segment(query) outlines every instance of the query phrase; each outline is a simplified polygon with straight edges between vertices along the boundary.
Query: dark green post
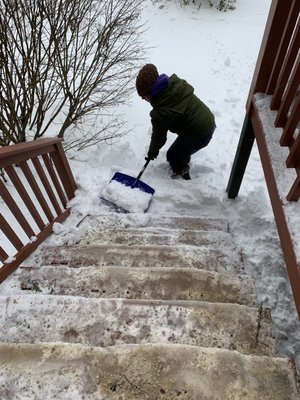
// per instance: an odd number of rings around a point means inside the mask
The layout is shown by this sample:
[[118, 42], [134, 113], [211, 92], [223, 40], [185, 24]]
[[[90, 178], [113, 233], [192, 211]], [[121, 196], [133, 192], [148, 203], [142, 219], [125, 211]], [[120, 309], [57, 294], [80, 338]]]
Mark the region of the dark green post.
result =
[[231, 172], [227, 188], [226, 190], [229, 198], [234, 199], [238, 194], [245, 171], [250, 155], [253, 145], [255, 138], [254, 132], [251, 120], [248, 115], [246, 115], [242, 129], [240, 138]]

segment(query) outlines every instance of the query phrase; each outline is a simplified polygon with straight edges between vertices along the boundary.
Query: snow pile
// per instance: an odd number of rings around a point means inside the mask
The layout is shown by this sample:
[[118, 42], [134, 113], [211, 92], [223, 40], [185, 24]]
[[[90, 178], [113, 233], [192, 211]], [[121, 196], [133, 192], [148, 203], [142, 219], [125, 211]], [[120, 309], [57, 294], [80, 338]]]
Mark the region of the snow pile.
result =
[[110, 202], [114, 204], [118, 207], [130, 212], [134, 212], [136, 213], [141, 212], [145, 212], [148, 208], [152, 197], [153, 196], [149, 193], [144, 192], [138, 188], [133, 188], [117, 181], [116, 180], [112, 180], [103, 191], [101, 197]]

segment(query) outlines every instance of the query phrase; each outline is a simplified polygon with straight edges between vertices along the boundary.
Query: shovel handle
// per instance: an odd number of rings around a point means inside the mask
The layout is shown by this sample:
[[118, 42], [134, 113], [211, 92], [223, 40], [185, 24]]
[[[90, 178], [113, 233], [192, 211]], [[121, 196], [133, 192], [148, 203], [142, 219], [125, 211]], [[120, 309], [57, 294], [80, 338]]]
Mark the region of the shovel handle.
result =
[[136, 178], [132, 186], [132, 188], [134, 188], [137, 182], [140, 178], [144, 172], [151, 160], [149, 159], [148, 158], [142, 169]]

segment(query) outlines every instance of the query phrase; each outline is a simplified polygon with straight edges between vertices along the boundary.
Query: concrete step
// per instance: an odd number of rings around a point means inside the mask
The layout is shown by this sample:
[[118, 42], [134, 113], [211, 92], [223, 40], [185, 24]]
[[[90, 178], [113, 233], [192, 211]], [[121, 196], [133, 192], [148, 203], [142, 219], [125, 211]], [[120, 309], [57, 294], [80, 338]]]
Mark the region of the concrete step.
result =
[[127, 213], [129, 214], [108, 213], [110, 214], [96, 215], [87, 215], [79, 221], [79, 225], [85, 224], [90, 230], [102, 228], [113, 228], [117, 227], [122, 228], [148, 228], [152, 227], [159, 228], [180, 229], [184, 230], [215, 231], [213, 230], [228, 232], [229, 230], [229, 224], [226, 219], [188, 216], [160, 215], [156, 215], [147, 213], [137, 214]]
[[189, 230], [158, 228], [149, 228], [145, 229], [133, 228], [116, 228], [112, 229], [105, 228], [101, 229], [98, 229], [85, 235], [78, 244], [81, 245], [87, 245], [91, 244], [95, 245], [100, 244], [125, 244], [129, 246], [136, 245], [166, 245], [173, 246], [178, 244], [201, 247], [207, 246], [222, 249], [235, 249], [232, 237], [230, 233], [219, 231], [205, 231]]
[[87, 265], [111, 265], [129, 267], [140, 267], [188, 268], [205, 269], [210, 271], [225, 272], [236, 274], [241, 272], [242, 266], [240, 257], [237, 251], [230, 249], [220, 249], [216, 248], [213, 250], [208, 246], [201, 247], [189, 246], [149, 246], [132, 246], [108, 244], [110, 245], [92, 245], [80, 246], [76, 245], [66, 246], [53, 246], [43, 245], [35, 255], [34, 262], [37, 265], [68, 265], [72, 267], [77, 267]]
[[24, 293], [36, 293], [103, 298], [151, 299], [170, 300], [197, 300], [201, 301], [235, 303], [252, 306], [256, 305], [256, 297], [254, 283], [249, 277], [236, 275], [232, 276], [204, 270], [177, 268], [128, 268], [113, 266], [81, 267], [75, 269], [63, 266], [46, 266], [38, 268], [21, 268], [18, 278], [18, 285]]
[[0, 321], [1, 325], [0, 342], [32, 343], [39, 342], [71, 342], [104, 347], [120, 344], [177, 343], [199, 346], [224, 348], [235, 350], [247, 354], [272, 355], [274, 351], [274, 341], [272, 334], [270, 319], [267, 309], [263, 312], [257, 308], [234, 304], [200, 302], [192, 301], [135, 300], [113, 299], [101, 299], [65, 296], [34, 295], [16, 296], [0, 296]]
[[173, 400], [177, 399], [186, 400], [299, 400], [299, 393], [292, 363], [288, 359], [251, 356], [232, 351], [183, 345], [127, 345], [105, 348], [95, 348], [78, 345], [45, 343], [33, 345], [0, 343], [1, 364], [0, 391], [0, 399], [14, 399], [73, 400], [77, 399], [94, 400]]

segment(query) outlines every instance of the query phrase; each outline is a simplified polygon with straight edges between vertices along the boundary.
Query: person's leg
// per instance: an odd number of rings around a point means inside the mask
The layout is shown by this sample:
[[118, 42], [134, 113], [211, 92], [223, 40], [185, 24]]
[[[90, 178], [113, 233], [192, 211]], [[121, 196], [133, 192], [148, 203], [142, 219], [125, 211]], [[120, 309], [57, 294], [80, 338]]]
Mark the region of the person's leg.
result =
[[190, 160], [190, 152], [186, 145], [185, 141], [180, 137], [177, 137], [176, 139], [170, 147], [167, 152], [166, 156], [169, 163], [171, 167], [175, 174], [180, 173], [183, 169], [188, 168]]
[[189, 163], [191, 159], [191, 155], [197, 152], [202, 148], [207, 146], [211, 139], [215, 128], [203, 138], [186, 137], [178, 136], [177, 138], [170, 147], [167, 152], [167, 160], [175, 174], [179, 174], [184, 173], [189, 171]]

